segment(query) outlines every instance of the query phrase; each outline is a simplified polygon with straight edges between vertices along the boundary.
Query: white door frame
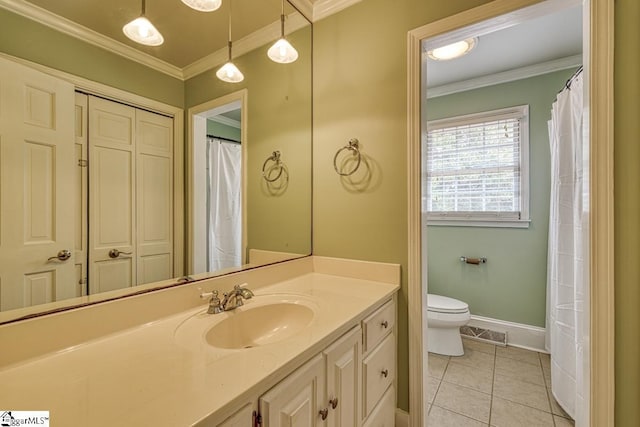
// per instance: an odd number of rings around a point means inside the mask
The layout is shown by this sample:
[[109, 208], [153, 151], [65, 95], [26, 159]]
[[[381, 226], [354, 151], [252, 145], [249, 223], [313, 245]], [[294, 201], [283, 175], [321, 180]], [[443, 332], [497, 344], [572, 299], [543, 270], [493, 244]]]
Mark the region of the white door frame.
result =
[[238, 91], [231, 93], [195, 106], [188, 109], [187, 140], [187, 163], [186, 172], [188, 176], [187, 185], [187, 219], [189, 217], [187, 235], [187, 254], [186, 258], [187, 274], [193, 274], [196, 261], [194, 255], [194, 241], [195, 237], [194, 224], [194, 169], [193, 165], [194, 147], [194, 116], [197, 116], [207, 111], [222, 107], [226, 105], [239, 102], [241, 107], [241, 116], [240, 127], [242, 142], [241, 147], [242, 155], [241, 195], [242, 211], [242, 264], [246, 263], [247, 233], [247, 211], [246, 207], [247, 181], [246, 177], [248, 128], [247, 123], [248, 101], [248, 92], [246, 88]]
[[614, 353], [614, 275], [613, 180], [613, 92], [614, 0], [495, 0], [485, 5], [448, 17], [408, 32], [407, 127], [408, 149], [408, 279], [409, 349], [409, 390], [410, 426], [427, 426], [427, 377], [425, 345], [427, 341], [426, 316], [423, 309], [426, 305], [427, 285], [422, 276], [422, 239], [414, 238], [421, 235], [421, 73], [421, 41], [500, 16], [516, 21], [526, 17], [526, 7], [538, 4], [542, 8], [565, 7], [567, 3], [583, 4], [583, 11], [589, 30], [583, 35], [590, 48], [582, 54], [588, 81], [590, 153], [590, 249], [589, 262], [590, 288], [589, 299], [590, 321], [589, 365], [590, 375], [590, 426], [614, 427], [614, 394], [615, 390]]

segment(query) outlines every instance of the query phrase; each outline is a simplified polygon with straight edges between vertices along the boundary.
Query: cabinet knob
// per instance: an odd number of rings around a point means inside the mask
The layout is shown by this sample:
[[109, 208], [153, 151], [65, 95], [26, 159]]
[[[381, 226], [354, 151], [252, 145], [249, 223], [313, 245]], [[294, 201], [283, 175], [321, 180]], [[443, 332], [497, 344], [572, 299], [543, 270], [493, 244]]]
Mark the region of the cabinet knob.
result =
[[336, 397], [332, 398], [334, 399], [329, 400], [330, 406], [331, 404], [332, 409], [336, 409], [338, 405], [338, 398]]
[[381, 322], [381, 326], [386, 329], [388, 328], [388, 323], [386, 320]]
[[319, 411], [319, 415], [320, 415], [322, 420], [326, 420], [326, 419], [328, 416], [328, 412], [329, 412], [328, 408], [324, 408]]
[[389, 370], [385, 369], [381, 371], [382, 376], [386, 378], [388, 375], [388, 371]]

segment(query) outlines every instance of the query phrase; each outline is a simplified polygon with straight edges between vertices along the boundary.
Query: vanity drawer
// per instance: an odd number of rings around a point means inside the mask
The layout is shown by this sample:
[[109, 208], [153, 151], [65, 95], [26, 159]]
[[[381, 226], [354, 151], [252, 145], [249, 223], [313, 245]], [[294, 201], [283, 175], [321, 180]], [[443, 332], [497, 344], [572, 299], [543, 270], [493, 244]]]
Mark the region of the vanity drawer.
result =
[[368, 416], [376, 405], [380, 398], [393, 382], [395, 375], [396, 364], [395, 357], [395, 340], [393, 334], [389, 334], [379, 346], [373, 350], [369, 356], [363, 360], [363, 387], [364, 417]]
[[363, 321], [364, 337], [364, 351], [365, 353], [375, 347], [393, 327], [395, 323], [395, 306], [391, 300], [381, 307], [375, 312]]
[[363, 427], [395, 427], [395, 409], [396, 405], [395, 400], [395, 387], [390, 386], [367, 420], [363, 425]]

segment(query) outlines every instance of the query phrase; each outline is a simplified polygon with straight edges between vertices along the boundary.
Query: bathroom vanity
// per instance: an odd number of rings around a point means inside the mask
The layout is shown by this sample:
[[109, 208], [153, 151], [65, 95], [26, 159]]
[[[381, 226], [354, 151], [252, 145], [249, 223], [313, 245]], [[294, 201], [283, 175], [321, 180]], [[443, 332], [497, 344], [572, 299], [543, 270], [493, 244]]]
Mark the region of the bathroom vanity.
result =
[[[401, 273], [397, 265], [317, 257], [307, 257], [140, 295], [0, 326], [4, 343], [15, 343], [0, 354], [0, 402], [5, 410], [49, 410], [52, 425], [76, 426], [127, 425], [180, 426], [279, 426], [284, 424], [295, 426], [393, 426], [395, 421], [396, 335], [396, 298]], [[198, 295], [215, 290], [223, 293], [244, 282], [256, 295], [236, 309], [217, 314], [207, 314], [208, 305]]]

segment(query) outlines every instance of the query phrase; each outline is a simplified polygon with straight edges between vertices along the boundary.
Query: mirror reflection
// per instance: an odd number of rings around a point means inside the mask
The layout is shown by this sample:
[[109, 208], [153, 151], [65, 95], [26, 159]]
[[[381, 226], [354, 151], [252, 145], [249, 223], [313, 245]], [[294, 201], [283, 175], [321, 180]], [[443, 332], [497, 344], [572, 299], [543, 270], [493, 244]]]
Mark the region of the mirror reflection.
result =
[[[215, 72], [226, 58], [226, 49], [207, 52], [209, 56], [185, 65], [185, 59], [161, 46], [156, 58], [177, 58], [171, 72], [140, 65], [138, 60], [111, 53], [19, 14], [0, 3], [0, 112], [0, 132], [2, 171], [0, 270], [0, 323], [24, 316], [111, 298], [309, 254], [311, 242], [311, 25], [290, 5], [285, 6], [286, 38], [300, 54], [295, 63], [274, 63], [266, 53], [279, 37], [281, 4], [275, 1], [259, 5], [265, 12], [252, 28], [240, 23], [233, 61], [245, 76], [242, 82], [233, 84], [217, 80]], [[89, 16], [75, 16], [63, 1], [52, 11], [89, 27], [93, 21]], [[154, 22], [168, 43], [179, 38], [179, 33], [165, 30], [169, 14]], [[234, 0], [234, 21], [242, 21], [241, 12], [249, 9], [248, 0]], [[224, 1], [220, 12], [223, 27], [229, 17]], [[111, 33], [116, 40], [135, 48], [133, 43]], [[147, 55], [154, 55], [153, 48], [141, 47]], [[226, 33], [217, 46], [226, 46]], [[91, 28], [108, 35], [109, 29]]]

